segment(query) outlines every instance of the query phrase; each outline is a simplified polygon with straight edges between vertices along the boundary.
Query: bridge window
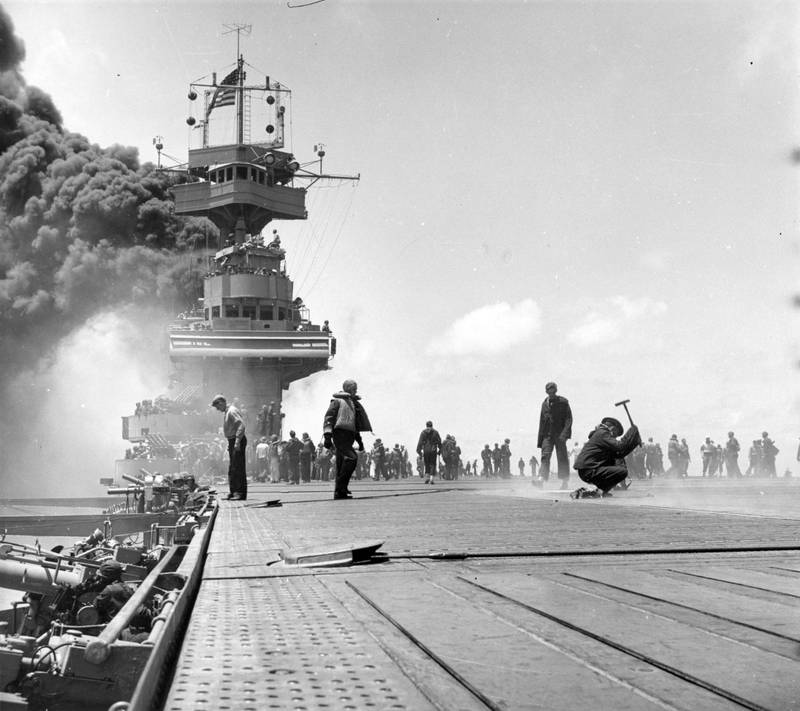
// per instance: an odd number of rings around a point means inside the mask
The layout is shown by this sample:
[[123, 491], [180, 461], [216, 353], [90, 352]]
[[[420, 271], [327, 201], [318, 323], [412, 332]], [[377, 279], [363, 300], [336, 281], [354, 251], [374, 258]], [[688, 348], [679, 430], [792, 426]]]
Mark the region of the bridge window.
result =
[[225, 305], [225, 318], [235, 318], [239, 317], [239, 303], [229, 303]]
[[256, 305], [246, 304], [242, 308], [242, 318], [248, 318], [253, 321], [256, 317]]
[[204, 318], [206, 321], [209, 320], [209, 310], [210, 309], [206, 308], [204, 310]]
[[286, 309], [282, 307], [278, 307], [278, 320], [282, 320], [281, 321], [286, 319]]
[[246, 166], [236, 166], [236, 175], [237, 179], [241, 179], [246, 180], [248, 176], [248, 170]]
[[212, 309], [212, 318], [219, 318], [220, 316], [220, 306], [213, 306]]
[[228, 181], [232, 181], [233, 179], [233, 169], [232, 167], [228, 167], [225, 171], [226, 176], [225, 180]]
[[260, 304], [260, 316], [261, 320], [273, 320], [273, 308], [271, 304], [270, 305]]

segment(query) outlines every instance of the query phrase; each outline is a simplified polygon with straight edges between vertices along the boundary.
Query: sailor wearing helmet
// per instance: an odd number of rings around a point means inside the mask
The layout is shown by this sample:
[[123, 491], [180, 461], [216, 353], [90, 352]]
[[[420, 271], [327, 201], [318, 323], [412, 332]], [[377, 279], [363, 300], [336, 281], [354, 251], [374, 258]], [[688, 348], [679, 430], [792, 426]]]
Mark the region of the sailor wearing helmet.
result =
[[601, 422], [589, 435], [589, 439], [577, 457], [574, 466], [582, 481], [594, 485], [601, 491], [603, 496], [610, 496], [610, 490], [627, 478], [628, 472], [623, 460], [631, 452], [642, 442], [637, 426], [632, 425], [623, 436], [623, 425], [614, 417], [604, 417]]

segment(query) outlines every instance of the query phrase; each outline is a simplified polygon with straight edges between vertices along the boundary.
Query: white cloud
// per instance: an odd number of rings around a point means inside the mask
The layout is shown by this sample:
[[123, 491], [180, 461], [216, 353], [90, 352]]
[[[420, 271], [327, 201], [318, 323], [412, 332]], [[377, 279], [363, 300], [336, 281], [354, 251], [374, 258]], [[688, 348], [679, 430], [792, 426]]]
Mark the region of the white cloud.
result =
[[592, 311], [584, 318], [583, 322], [567, 334], [567, 341], [580, 347], [586, 347], [609, 342], [619, 337], [624, 327], [635, 321], [648, 317], [661, 315], [667, 311], [667, 303], [644, 297], [637, 299], [633, 299], [623, 296], [613, 296], [606, 300], [607, 308], [601, 312]]
[[567, 337], [568, 341], [578, 346], [585, 347], [611, 341], [618, 336], [620, 329], [620, 321], [615, 319], [605, 317], [595, 312], [593, 312], [586, 317], [583, 323], [571, 331]]
[[528, 298], [516, 304], [502, 302], [478, 308], [460, 317], [449, 326], [442, 335], [431, 342], [427, 350], [431, 355], [443, 355], [492, 354], [501, 352], [512, 346], [525, 341], [540, 330], [541, 316], [539, 307], [532, 299]]

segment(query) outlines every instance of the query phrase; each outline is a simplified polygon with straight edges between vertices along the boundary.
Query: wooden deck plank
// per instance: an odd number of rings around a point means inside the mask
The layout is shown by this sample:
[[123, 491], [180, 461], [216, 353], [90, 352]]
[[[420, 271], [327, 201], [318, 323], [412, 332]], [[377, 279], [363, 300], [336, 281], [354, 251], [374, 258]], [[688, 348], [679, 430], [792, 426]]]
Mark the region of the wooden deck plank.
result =
[[671, 568], [676, 572], [702, 579], [718, 581], [734, 585], [764, 590], [800, 599], [800, 575], [782, 574], [778, 572], [770, 573], [743, 568], [736, 568], [709, 566], [705, 566], [701, 568], [678, 566]]
[[732, 698], [753, 708], [786, 708], [787, 699], [800, 699], [800, 682], [796, 674], [797, 662], [732, 641], [680, 622], [655, 616], [618, 601], [611, 600], [563, 585], [529, 576], [479, 576], [475, 582], [500, 593], [564, 624], [573, 626], [649, 660], [728, 694]]
[[[661, 600], [666, 604], [692, 609], [712, 617], [730, 620], [737, 624], [745, 624], [773, 634], [788, 638], [795, 642], [800, 642], [800, 620], [796, 614], [797, 606], [789, 599], [784, 602], [769, 602], [749, 596], [746, 587], [729, 591], [708, 589], [701, 578], [679, 579], [659, 573], [657, 569], [631, 568], [627, 566], [603, 567], [595, 566], [565, 571], [565, 575], [571, 579], [584, 579], [608, 586], [612, 589], [623, 589], [633, 594]], [[710, 620], [699, 624], [712, 625], [714, 621]], [[686, 614], [679, 611], [673, 614]]]
[[644, 690], [645, 684], [635, 684], [636, 676], [648, 676], [659, 670], [637, 666], [634, 672], [626, 668], [628, 680], [611, 671], [609, 660], [623, 663], [618, 654], [607, 649], [591, 657], [583, 651], [578, 654], [544, 636], [528, 618], [528, 625], [522, 628], [517, 621], [501, 617], [487, 607], [473, 589], [469, 591], [475, 600], [452, 594], [452, 584], [422, 577], [409, 582], [408, 577], [385, 575], [359, 579], [352, 584], [358, 591], [379, 603], [382, 609], [433, 653], [465, 677], [501, 709], [546, 709], [550, 711], [572, 711], [581, 707], [597, 708], [597, 699], [601, 697], [604, 708], [623, 710], [633, 709], [678, 708], [692, 711], [697, 708], [722, 709], [729, 707], [727, 703], [698, 706], [698, 697], [708, 701], [706, 693], [698, 694], [696, 689], [690, 691], [691, 701], [677, 706], [667, 701], [675, 694], [676, 680], [668, 679], [660, 698]]

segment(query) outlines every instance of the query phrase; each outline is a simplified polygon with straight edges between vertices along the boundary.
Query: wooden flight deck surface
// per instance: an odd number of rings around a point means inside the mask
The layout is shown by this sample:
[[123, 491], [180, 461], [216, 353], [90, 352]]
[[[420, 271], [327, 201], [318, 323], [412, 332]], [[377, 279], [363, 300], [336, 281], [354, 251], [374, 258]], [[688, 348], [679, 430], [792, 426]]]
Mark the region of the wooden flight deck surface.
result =
[[[799, 484], [792, 481], [635, 482], [630, 490], [609, 499], [571, 501], [565, 492], [536, 489], [529, 480], [441, 482], [429, 487], [413, 480], [352, 482], [354, 500], [332, 501], [330, 484], [252, 485], [248, 502], [222, 502], [212, 533], [202, 580], [164, 704], [164, 709], [546, 709], [683, 709], [687, 711], [727, 709], [800, 709], [800, 599]], [[280, 551], [343, 549], [355, 541], [384, 540], [373, 562], [342, 567], [305, 567], [283, 564]], [[280, 498], [281, 507], [258, 507], [259, 503]]]

